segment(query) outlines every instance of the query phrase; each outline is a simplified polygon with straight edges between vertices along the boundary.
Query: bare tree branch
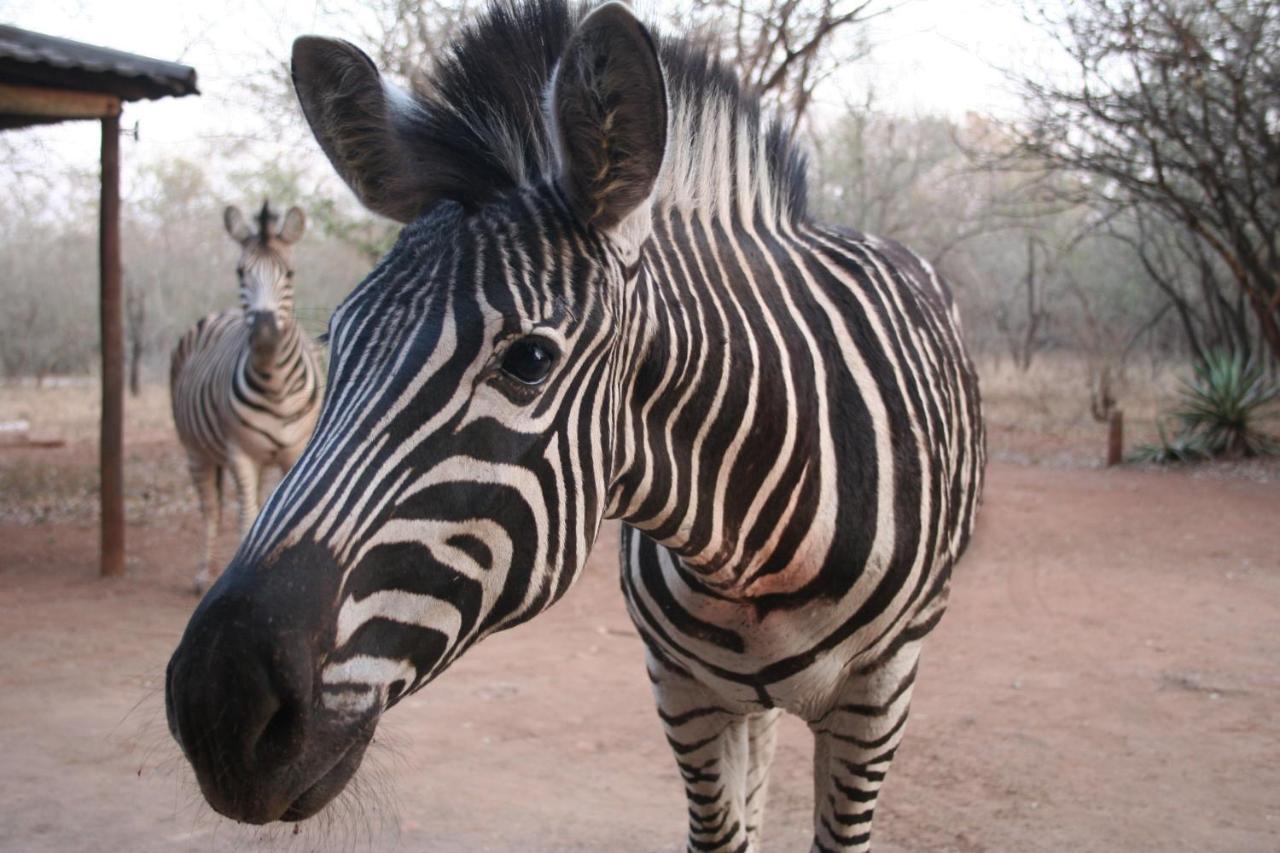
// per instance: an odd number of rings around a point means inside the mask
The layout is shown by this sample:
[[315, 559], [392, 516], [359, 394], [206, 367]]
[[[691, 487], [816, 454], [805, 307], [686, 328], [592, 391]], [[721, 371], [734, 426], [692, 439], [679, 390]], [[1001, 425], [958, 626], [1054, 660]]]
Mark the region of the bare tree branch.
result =
[[[1255, 317], [1252, 329], [1273, 360], [1280, 359], [1280, 180], [1280, 1], [1240, 0], [1231, 3], [1184, 0], [1080, 0], [1062, 19], [1034, 15], [1059, 34], [1060, 47], [1075, 61], [1079, 75], [1069, 84], [1026, 79], [1023, 83], [1032, 119], [1019, 129], [1019, 152], [1041, 160], [1058, 170], [1084, 176], [1078, 187], [1096, 204], [1139, 209], [1182, 230], [1181, 245], [1192, 252], [1209, 251], [1226, 270]], [[1203, 291], [1203, 311], [1218, 311], [1225, 304], [1216, 288]], [[1231, 317], [1205, 318], [1220, 338]], [[1149, 251], [1144, 261], [1156, 282], [1169, 280], [1151, 265]], [[1151, 248], [1138, 239], [1134, 247]]]

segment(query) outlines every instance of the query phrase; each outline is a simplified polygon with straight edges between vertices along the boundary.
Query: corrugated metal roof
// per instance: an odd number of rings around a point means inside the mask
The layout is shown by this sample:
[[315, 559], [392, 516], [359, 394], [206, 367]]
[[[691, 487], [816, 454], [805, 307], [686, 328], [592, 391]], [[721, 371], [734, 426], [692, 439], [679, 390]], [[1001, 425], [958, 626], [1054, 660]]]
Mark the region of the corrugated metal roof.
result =
[[125, 100], [153, 99], [198, 94], [195, 69], [188, 66], [42, 34], [0, 24], [0, 82], [114, 94]]

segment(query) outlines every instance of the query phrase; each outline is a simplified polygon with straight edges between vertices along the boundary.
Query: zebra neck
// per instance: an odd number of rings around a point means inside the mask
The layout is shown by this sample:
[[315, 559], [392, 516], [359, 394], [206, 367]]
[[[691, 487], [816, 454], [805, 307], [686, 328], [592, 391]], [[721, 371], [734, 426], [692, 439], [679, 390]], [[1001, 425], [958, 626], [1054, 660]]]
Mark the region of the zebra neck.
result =
[[786, 299], [781, 257], [795, 250], [782, 235], [758, 232], [708, 217], [686, 216], [671, 211], [655, 218], [654, 235], [647, 248], [637, 299], [645, 303], [631, 313], [650, 326], [645, 357], [633, 380], [617, 445], [623, 458], [612, 513], [680, 555], [683, 567], [707, 585], [730, 592], [760, 573], [780, 570], [771, 563], [796, 559], [796, 544], [783, 541], [779, 530], [811, 508], [811, 499], [817, 492], [817, 421], [812, 391], [798, 391], [793, 380], [798, 319], [773, 308]]
[[307, 367], [305, 358], [301, 358], [303, 341], [299, 326], [291, 317], [283, 322], [277, 342], [273, 348], [259, 355], [251, 350], [244, 362], [243, 370], [252, 387], [262, 393], [272, 396], [280, 396], [295, 385], [300, 371]]

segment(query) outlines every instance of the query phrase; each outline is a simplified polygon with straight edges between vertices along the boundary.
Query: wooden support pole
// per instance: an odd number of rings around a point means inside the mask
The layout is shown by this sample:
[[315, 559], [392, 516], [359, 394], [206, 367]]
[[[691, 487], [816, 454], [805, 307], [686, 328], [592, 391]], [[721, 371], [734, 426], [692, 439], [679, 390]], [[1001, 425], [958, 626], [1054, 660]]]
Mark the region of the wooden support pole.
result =
[[122, 269], [120, 246], [119, 115], [102, 118], [100, 221], [100, 309], [102, 406], [100, 440], [101, 575], [107, 577], [123, 575], [125, 566], [125, 528], [123, 474], [124, 344], [123, 333]]

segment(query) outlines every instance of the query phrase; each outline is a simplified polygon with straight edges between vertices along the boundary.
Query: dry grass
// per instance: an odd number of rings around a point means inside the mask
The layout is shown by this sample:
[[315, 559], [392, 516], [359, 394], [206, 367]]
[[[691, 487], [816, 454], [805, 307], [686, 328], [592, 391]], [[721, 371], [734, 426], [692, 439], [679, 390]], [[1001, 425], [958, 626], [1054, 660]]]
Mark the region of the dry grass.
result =
[[[1039, 357], [1026, 372], [1006, 360], [983, 360], [978, 365], [989, 434], [989, 448], [991, 456], [1021, 463], [1085, 466], [1100, 465], [1106, 450], [1107, 426], [1095, 420], [1091, 412], [1089, 376], [1086, 363], [1077, 357]], [[1134, 369], [1117, 378], [1112, 391], [1125, 415], [1126, 447], [1156, 440], [1156, 418], [1173, 404], [1179, 372], [1176, 366], [1163, 366], [1156, 369]]]
[[[29, 420], [31, 438], [64, 440], [70, 444], [96, 442], [98, 435], [101, 392], [97, 377], [65, 377], [49, 380], [41, 387], [32, 382], [11, 382], [0, 384], [0, 421]], [[152, 384], [143, 387], [138, 397], [126, 396], [126, 439], [148, 439], [167, 436], [173, 433], [167, 386]]]
[[[1025, 373], [1006, 360], [981, 360], [978, 364], [988, 430], [988, 446], [990, 457], [1021, 464], [1037, 464], [1058, 467], [1101, 467], [1107, 446], [1107, 425], [1092, 418], [1087, 364], [1080, 357], [1042, 356]], [[1158, 442], [1157, 420], [1176, 408], [1180, 382], [1191, 372], [1187, 366], [1175, 364], [1135, 366], [1114, 379], [1112, 393], [1124, 415], [1126, 453], [1132, 453], [1139, 445]], [[1280, 458], [1217, 461], [1184, 467], [1194, 477], [1242, 478], [1258, 482], [1280, 482]]]
[[[30, 523], [55, 519], [90, 519], [96, 516], [98, 495], [97, 443], [100, 394], [96, 379], [73, 377], [37, 387], [32, 383], [0, 384], [0, 421], [23, 419], [29, 421], [32, 438], [65, 440], [66, 447], [55, 449], [0, 449], [0, 520]], [[1087, 366], [1081, 358], [1040, 356], [1026, 373], [1006, 361], [986, 360], [978, 362], [991, 457], [1019, 463], [1069, 467], [1099, 467], [1105, 454], [1107, 428], [1091, 416]], [[195, 499], [188, 477], [184, 456], [173, 432], [167, 388], [152, 384], [126, 402], [126, 503], [131, 521], [194, 511]], [[1156, 416], [1172, 406], [1182, 369], [1177, 365], [1135, 369], [1118, 378], [1113, 390], [1125, 415], [1127, 448], [1156, 439]], [[1267, 461], [1201, 466], [1196, 473], [1280, 480], [1280, 462]], [[226, 514], [235, 511], [229, 482]]]
[[[32, 523], [53, 520], [96, 518], [98, 503], [98, 421], [100, 410], [100, 390], [96, 380], [76, 378], [47, 383], [39, 388], [32, 383], [0, 384], [0, 421], [25, 420], [30, 423], [29, 433], [32, 439], [65, 441], [64, 448], [0, 448], [0, 520]], [[167, 389], [159, 385], [145, 387], [141, 396], [126, 398], [125, 471], [126, 511], [130, 521], [195, 510], [195, 498], [186, 468], [185, 457], [174, 436]]]

